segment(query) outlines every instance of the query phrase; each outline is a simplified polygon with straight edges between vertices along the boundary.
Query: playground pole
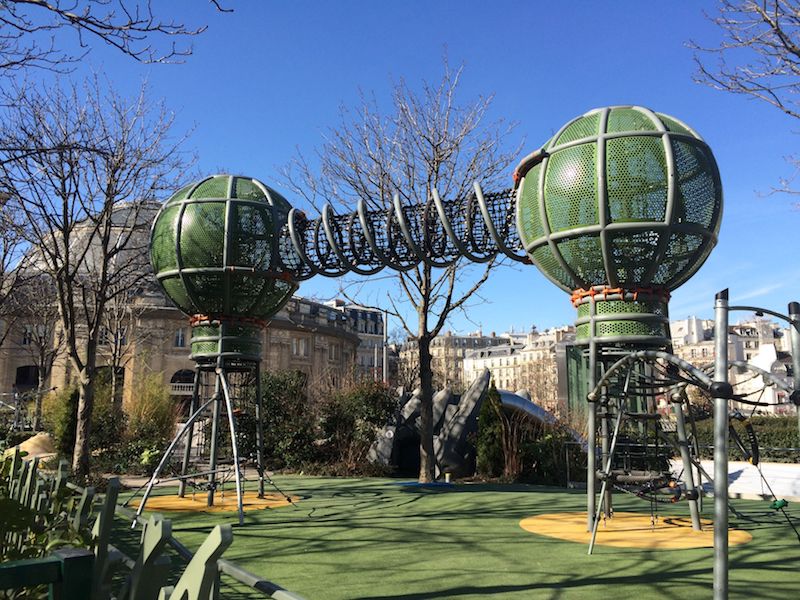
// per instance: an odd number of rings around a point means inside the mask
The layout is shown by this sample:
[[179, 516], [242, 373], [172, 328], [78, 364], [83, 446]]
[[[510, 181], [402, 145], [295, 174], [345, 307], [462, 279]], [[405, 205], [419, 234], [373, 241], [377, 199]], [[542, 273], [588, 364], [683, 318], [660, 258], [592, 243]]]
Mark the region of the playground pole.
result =
[[[796, 302], [790, 302], [788, 307], [790, 326], [790, 334], [793, 372], [793, 387], [794, 393], [792, 398], [793, 402], [798, 402], [798, 397], [800, 397], [800, 303]], [[798, 420], [798, 433], [800, 436], [800, 405], [796, 405]]]
[[[597, 444], [596, 427], [596, 399], [591, 399], [588, 403], [588, 413], [587, 432], [588, 442], [587, 465], [587, 531], [593, 531], [596, 508], [596, 448]], [[596, 342], [592, 336], [589, 346], [589, 361], [588, 387], [591, 392], [596, 387], [597, 351]]]
[[715, 305], [715, 363], [714, 382], [710, 388], [714, 399], [714, 537], [713, 599], [718, 600], [727, 600], [728, 596], [728, 437], [728, 400], [731, 395], [731, 387], [728, 381], [728, 290], [726, 289], [716, 294]]

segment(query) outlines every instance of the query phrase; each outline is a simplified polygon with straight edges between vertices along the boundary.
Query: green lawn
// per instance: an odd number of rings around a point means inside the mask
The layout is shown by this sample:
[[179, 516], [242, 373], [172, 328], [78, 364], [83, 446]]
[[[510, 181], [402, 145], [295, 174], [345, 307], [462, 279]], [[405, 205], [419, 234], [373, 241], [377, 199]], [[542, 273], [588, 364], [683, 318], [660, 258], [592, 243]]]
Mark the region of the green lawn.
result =
[[[586, 556], [586, 546], [539, 536], [523, 531], [518, 524], [523, 517], [552, 512], [584, 510], [584, 494], [560, 489], [519, 485], [458, 484], [447, 488], [406, 487], [390, 479], [341, 479], [283, 476], [275, 481], [285, 492], [303, 497], [296, 506], [246, 513], [246, 526], [234, 528], [234, 542], [224, 557], [311, 600], [400, 600], [454, 598], [465, 600], [484, 598], [539, 599], [614, 598], [685, 600], [711, 597], [713, 553], [712, 549], [657, 551], [596, 547], [594, 556]], [[741, 517], [731, 516], [731, 525], [751, 532], [754, 541], [730, 550], [730, 597], [787, 600], [800, 597], [800, 544], [786, 521], [769, 509], [768, 502], [733, 501]], [[211, 527], [218, 522], [235, 522], [235, 514], [173, 515], [173, 535], [194, 549]], [[649, 513], [649, 504], [628, 496], [616, 496], [617, 509]], [[685, 502], [677, 505], [660, 505], [662, 515], [687, 515]], [[240, 587], [223, 597], [246, 597]]]

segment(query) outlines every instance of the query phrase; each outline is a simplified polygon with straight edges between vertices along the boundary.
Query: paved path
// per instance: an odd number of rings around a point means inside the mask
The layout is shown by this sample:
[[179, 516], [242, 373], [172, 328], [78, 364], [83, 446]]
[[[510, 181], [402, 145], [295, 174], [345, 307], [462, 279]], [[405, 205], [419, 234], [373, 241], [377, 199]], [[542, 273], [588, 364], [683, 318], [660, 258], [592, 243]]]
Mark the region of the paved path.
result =
[[[729, 496], [734, 498], [755, 499], [767, 498], [772, 499], [768, 486], [763, 482], [759, 472], [759, 467], [768, 484], [779, 499], [783, 499], [800, 502], [800, 464], [794, 463], [761, 463], [758, 468], [746, 462], [740, 462], [730, 461], [728, 467]], [[713, 461], [704, 459], [701, 463], [704, 470], [712, 477], [714, 473]], [[704, 479], [703, 488], [710, 494], [713, 490], [713, 485]], [[675, 461], [672, 466], [678, 473], [681, 469], [680, 461]]]

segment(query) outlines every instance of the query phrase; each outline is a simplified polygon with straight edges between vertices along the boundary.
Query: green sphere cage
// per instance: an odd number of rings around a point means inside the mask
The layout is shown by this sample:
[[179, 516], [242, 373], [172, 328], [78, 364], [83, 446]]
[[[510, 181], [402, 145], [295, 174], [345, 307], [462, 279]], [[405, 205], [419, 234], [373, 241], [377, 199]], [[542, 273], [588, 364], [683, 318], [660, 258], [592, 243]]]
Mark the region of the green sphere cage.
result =
[[639, 107], [613, 107], [594, 110], [566, 124], [546, 145], [535, 160], [521, 166], [522, 179], [518, 188], [518, 228], [524, 248], [538, 268], [561, 288], [569, 292], [594, 286], [676, 289], [700, 267], [716, 243], [722, 212], [722, 193], [719, 172], [711, 150], [698, 134], [677, 119]]
[[[523, 247], [534, 264], [553, 282], [566, 291], [574, 293], [573, 302], [579, 310], [578, 339], [653, 341], [669, 340], [667, 306], [668, 293], [687, 281], [703, 264], [716, 243], [722, 215], [722, 190], [718, 168], [710, 148], [694, 130], [675, 118], [637, 106], [618, 106], [593, 110], [565, 124], [541, 150], [525, 158], [517, 169], [517, 225]], [[602, 327], [585, 321], [600, 316]], [[587, 306], [602, 299], [603, 305]], [[612, 306], [615, 301], [624, 301], [624, 305]]]
[[273, 316], [288, 300], [297, 288], [297, 283], [281, 269], [277, 236], [291, 208], [285, 198], [264, 184], [252, 178], [229, 175], [215, 175], [185, 186], [168, 199], [155, 218], [151, 232], [150, 251], [154, 272], [165, 293], [180, 310], [192, 317], [192, 359], [200, 361], [210, 361], [219, 356], [256, 360], [260, 357], [260, 334], [264, 320]]

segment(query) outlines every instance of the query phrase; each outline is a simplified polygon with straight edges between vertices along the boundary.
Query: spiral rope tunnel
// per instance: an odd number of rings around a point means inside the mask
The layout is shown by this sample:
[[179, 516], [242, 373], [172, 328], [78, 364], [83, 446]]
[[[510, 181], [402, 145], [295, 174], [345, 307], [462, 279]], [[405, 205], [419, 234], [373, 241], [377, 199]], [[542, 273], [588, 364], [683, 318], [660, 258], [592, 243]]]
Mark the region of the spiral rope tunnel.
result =
[[383, 209], [368, 209], [366, 202], [360, 200], [355, 211], [337, 215], [328, 203], [318, 218], [309, 220], [302, 211], [292, 209], [281, 232], [278, 245], [283, 268], [300, 281], [316, 276], [337, 277], [347, 274], [372, 275], [387, 267], [399, 271], [406, 271], [424, 263], [432, 267], [443, 268], [449, 266], [462, 257], [472, 262], [485, 263], [502, 254], [517, 262], [529, 262], [523, 250], [516, 228], [516, 201], [513, 189], [485, 194], [476, 182], [472, 193], [462, 198], [442, 199], [434, 189], [427, 201], [409, 205], [402, 204], [399, 195], [395, 195], [391, 207]]

